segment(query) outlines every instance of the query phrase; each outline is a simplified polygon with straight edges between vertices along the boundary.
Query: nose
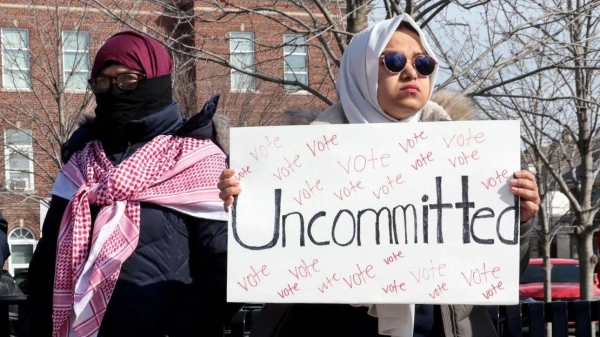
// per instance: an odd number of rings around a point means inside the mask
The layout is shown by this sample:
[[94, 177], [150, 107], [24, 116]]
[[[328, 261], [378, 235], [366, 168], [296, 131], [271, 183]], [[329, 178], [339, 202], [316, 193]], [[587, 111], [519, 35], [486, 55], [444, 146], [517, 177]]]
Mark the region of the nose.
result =
[[406, 66], [400, 74], [400, 78], [403, 79], [415, 80], [417, 79], [419, 75], [415, 68], [413, 63], [411, 62], [407, 62]]

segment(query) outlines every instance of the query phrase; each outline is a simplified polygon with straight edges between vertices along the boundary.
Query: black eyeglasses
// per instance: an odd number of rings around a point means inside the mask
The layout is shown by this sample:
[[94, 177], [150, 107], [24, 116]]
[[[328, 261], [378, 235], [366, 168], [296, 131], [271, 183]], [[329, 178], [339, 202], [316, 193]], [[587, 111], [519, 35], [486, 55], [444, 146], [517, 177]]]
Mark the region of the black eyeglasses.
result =
[[120, 89], [128, 91], [134, 90], [138, 85], [139, 82], [146, 79], [146, 75], [142, 74], [134, 73], [122, 73], [115, 77], [98, 77], [87, 80], [92, 90], [96, 94], [101, 94], [107, 92], [109, 89], [113, 79], [115, 79], [117, 84]]
[[[383, 64], [388, 71], [392, 73], [398, 73], [402, 72], [405, 68], [408, 62], [407, 57], [403, 54], [399, 52], [388, 52], [381, 56]], [[437, 63], [431, 56], [423, 54], [424, 55], [419, 55], [413, 58], [413, 66], [418, 73], [422, 76], [427, 76], [431, 75], [434, 71]]]

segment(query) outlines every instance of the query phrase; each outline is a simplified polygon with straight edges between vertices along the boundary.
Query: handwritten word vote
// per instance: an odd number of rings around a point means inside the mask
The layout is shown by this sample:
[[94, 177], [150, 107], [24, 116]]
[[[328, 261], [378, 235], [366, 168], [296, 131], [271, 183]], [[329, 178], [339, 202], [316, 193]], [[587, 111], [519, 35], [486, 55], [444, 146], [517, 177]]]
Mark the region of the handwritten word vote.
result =
[[468, 272], [469, 276], [468, 278], [463, 271], [461, 273], [467, 284], [471, 287], [474, 285], [480, 285], [478, 284], [493, 282], [485, 291], [481, 293], [484, 298], [488, 299], [493, 296], [497, 294], [499, 290], [504, 290], [502, 282], [497, 280], [501, 277], [497, 274], [502, 270], [498, 267], [493, 267], [489, 270], [484, 262], [481, 268], [473, 268]]
[[331, 277], [327, 276], [325, 280], [320, 287], [317, 287], [320, 292], [323, 293], [327, 290], [333, 287], [335, 283], [333, 282], [338, 282], [341, 280], [337, 275], [336, 273], [333, 273]]
[[503, 286], [502, 281], [500, 281], [496, 284], [492, 284], [491, 287], [484, 292], [482, 292], [482, 296], [487, 299], [497, 294], [499, 290], [504, 290]]
[[318, 191], [322, 191], [323, 189], [320, 184], [321, 184], [321, 180], [317, 180], [314, 184], [310, 185], [309, 181], [305, 180], [306, 187], [301, 188], [298, 192], [298, 198], [294, 197], [292, 198], [300, 205], [302, 205], [303, 201], [303, 200], [307, 200], [313, 197], [315, 197], [315, 192]]
[[341, 188], [339, 188], [338, 192], [333, 192], [333, 193], [338, 199], [343, 200], [358, 192], [360, 190], [364, 189], [364, 188], [361, 181], [359, 181], [355, 183], [351, 181], [349, 181], [348, 186], [344, 186]]
[[440, 283], [442, 284], [438, 284], [434, 290], [428, 294], [432, 299], [435, 299], [444, 293], [448, 291], [446, 283]]
[[318, 259], [313, 259], [312, 263], [307, 264], [304, 260], [305, 259], [302, 259], [300, 264], [301, 265], [295, 266], [293, 270], [288, 269], [288, 272], [291, 274], [298, 280], [302, 278], [309, 278], [313, 276], [313, 273], [317, 273], [321, 271], [317, 267], [317, 265], [319, 261]]
[[281, 148], [281, 146], [279, 143], [280, 138], [275, 136], [274, 140], [270, 140], [268, 136], [265, 136], [266, 140], [266, 143], [264, 143], [254, 148], [254, 151], [250, 153], [253, 158], [257, 161], [262, 157], [266, 157], [269, 155], [270, 151]]
[[315, 156], [319, 152], [329, 151], [331, 148], [331, 146], [335, 146], [340, 145], [336, 142], [337, 136], [338, 135], [334, 135], [330, 137], [323, 135], [323, 139], [321, 140], [313, 140], [312, 145], [312, 147], [309, 143], [305, 143], [305, 144], [309, 149], [313, 156]]
[[469, 128], [467, 133], [454, 134], [448, 141], [445, 137], [443, 139], [447, 148], [450, 148], [451, 146], [462, 147], [470, 147], [473, 143], [473, 145], [478, 144], [485, 142], [485, 137], [484, 133], [480, 132], [475, 135], [474, 136], [472, 132], [470, 128]]
[[479, 160], [480, 158], [478, 151], [479, 150], [473, 150], [469, 153], [465, 153], [464, 151], [461, 151], [461, 155], [455, 156], [452, 159], [448, 158], [448, 160], [452, 166], [456, 168], [458, 164], [458, 166], [466, 166], [475, 161]]
[[384, 287], [382, 287], [382, 289], [386, 294], [389, 293], [399, 293], [399, 291], [406, 291], [406, 286], [404, 282], [398, 282], [394, 279], [392, 282]]
[[420, 140], [425, 140], [428, 138], [424, 135], [424, 131], [422, 131], [418, 134], [413, 132], [413, 137], [409, 138], [406, 138], [404, 142], [399, 143], [400, 147], [406, 152], [404, 153], [408, 153], [408, 150], [413, 148], [417, 145], [418, 145]]
[[303, 165], [299, 163], [299, 155], [298, 156], [297, 154], [291, 162], [288, 158], [284, 157], [284, 159], [287, 165], [278, 167], [277, 172], [272, 175], [274, 176], [281, 181], [284, 178], [288, 177], [293, 173], [295, 172], [295, 169], [299, 168]]
[[366, 156], [361, 154], [353, 156], [349, 156], [345, 164], [339, 162], [338, 160], [337, 162], [343, 169], [348, 175], [351, 171], [358, 172], [362, 172], [369, 167], [370, 167], [374, 170], [381, 167], [385, 167], [389, 166], [388, 160], [390, 159], [390, 155], [386, 153], [375, 155], [374, 149], [370, 149], [371, 154]]
[[393, 190], [396, 185], [400, 185], [404, 183], [406, 181], [402, 179], [403, 174], [397, 174], [395, 178], [396, 179], [393, 179], [386, 175], [387, 181], [387, 183], [382, 185], [379, 187], [377, 193], [373, 190], [372, 192], [374, 196], [379, 200], [383, 193], [383, 195], [387, 195], [388, 194]]
[[491, 269], [487, 268], [485, 263], [483, 263], [481, 268], [471, 269], [468, 273], [468, 278], [463, 271], [461, 273], [466, 282], [470, 287], [475, 284], [479, 285], [483, 282], [489, 282], [488, 277], [490, 277], [494, 280], [500, 277], [496, 274], [500, 271], [500, 267], [495, 267]]
[[251, 173], [253, 173], [252, 172], [249, 166], [247, 166], [239, 170], [238, 174], [234, 176], [237, 180], [241, 180], [242, 179]]
[[426, 153], [422, 153], [420, 154], [420, 158], [417, 158], [411, 166], [413, 169], [418, 171], [419, 169], [420, 168], [428, 165], [428, 163], [433, 162], [432, 154], [431, 150]]
[[250, 267], [251, 271], [248, 275], [243, 278], [243, 284], [238, 281], [237, 284], [241, 287], [248, 292], [249, 286], [253, 288], [258, 286], [263, 280], [261, 277], [262, 275], [265, 279], [270, 273], [267, 272], [267, 267], [268, 266], [264, 265], [257, 270], [252, 266]]
[[389, 256], [383, 259], [384, 263], [387, 265], [388, 265], [399, 260], [400, 259], [404, 258], [402, 251], [397, 251], [399, 252], [391, 252], [393, 253]]
[[421, 268], [421, 267], [417, 269], [417, 275], [411, 271], [410, 272], [417, 282], [421, 283], [421, 280], [425, 280], [436, 279], [436, 274], [438, 278], [446, 275], [443, 272], [447, 265], [442, 263], [435, 266], [432, 260], [430, 260], [430, 267], [425, 267]]
[[501, 184], [503, 180], [505, 181], [509, 178], [508, 173], [509, 172], [505, 169], [506, 170], [502, 170], [502, 172], [498, 172], [498, 170], [495, 170], [495, 176], [493, 175], [482, 181], [481, 182], [487, 190], [491, 187], [494, 187]]
[[344, 282], [348, 285], [348, 287], [352, 289], [355, 286], [360, 286], [366, 284], [368, 279], [372, 279], [376, 276], [373, 272], [373, 265], [367, 265], [364, 269], [358, 264], [356, 264], [358, 271], [353, 273], [349, 274], [348, 278], [343, 277]]
[[300, 291], [300, 289], [298, 283], [294, 283], [293, 285], [291, 284], [287, 284], [281, 291], [277, 291], [278, 297], [279, 295], [282, 299], [283, 298], [294, 295], [296, 292]]

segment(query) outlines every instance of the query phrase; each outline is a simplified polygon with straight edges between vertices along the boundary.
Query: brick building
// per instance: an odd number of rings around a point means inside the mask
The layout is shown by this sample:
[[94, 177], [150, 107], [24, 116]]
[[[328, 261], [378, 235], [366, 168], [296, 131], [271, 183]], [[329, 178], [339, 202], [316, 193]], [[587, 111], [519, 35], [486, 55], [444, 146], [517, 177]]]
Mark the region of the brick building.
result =
[[[269, 3], [263, 0], [230, 2], [227, 8], [207, 6], [207, 2], [179, 1], [177, 9], [146, 1], [125, 1], [107, 0], [58, 2], [43, 0], [4, 0], [0, 5], [0, 58], [2, 73], [0, 80], [0, 130], [4, 159], [0, 164], [0, 176], [5, 177], [0, 187], [0, 210], [9, 222], [8, 238], [12, 253], [4, 268], [15, 274], [26, 270], [39, 238], [53, 180], [61, 166], [60, 146], [76, 128], [82, 114], [93, 114], [94, 100], [86, 84], [96, 51], [110, 35], [124, 29], [135, 29], [157, 37], [172, 48], [186, 53], [173, 55], [176, 70], [174, 74], [175, 98], [180, 104], [185, 115], [193, 114], [212, 95], [221, 94], [218, 113], [227, 115], [233, 125], [275, 125], [284, 110], [302, 108], [322, 109], [327, 106], [326, 100], [335, 101], [334, 70], [330, 69], [327, 51], [310, 46], [315, 40], [333, 40], [323, 32], [317, 36], [307, 30], [308, 25], [327, 27], [323, 15], [314, 15], [288, 1]], [[302, 88], [261, 80], [265, 78], [297, 81], [322, 94], [321, 100]], [[240, 8], [272, 6], [267, 12], [254, 11], [245, 14]], [[256, 74], [256, 78], [230, 68], [228, 64]], [[329, 58], [339, 54], [339, 49], [332, 48]]]

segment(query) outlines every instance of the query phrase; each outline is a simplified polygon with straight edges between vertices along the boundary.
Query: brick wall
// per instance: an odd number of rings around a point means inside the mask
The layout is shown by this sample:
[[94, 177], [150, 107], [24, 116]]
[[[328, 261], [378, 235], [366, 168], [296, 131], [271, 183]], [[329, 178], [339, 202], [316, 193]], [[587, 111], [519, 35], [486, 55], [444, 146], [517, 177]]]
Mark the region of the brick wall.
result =
[[[289, 2], [283, 1], [278, 9], [287, 15], [271, 15], [267, 17], [259, 15], [242, 15], [231, 18], [222, 23], [196, 22], [194, 28], [196, 32], [196, 48], [213, 54], [225, 61], [229, 61], [229, 32], [253, 32], [255, 41], [255, 52], [256, 72], [265, 76], [283, 79], [284, 72], [283, 47], [283, 34], [291, 34], [289, 27], [297, 30], [293, 33], [301, 35], [308, 27], [319, 26], [323, 27], [328, 26], [322, 16], [315, 15], [316, 23], [306, 15], [306, 11], [293, 5]], [[214, 63], [197, 62], [197, 82], [200, 102], [215, 93], [222, 94], [220, 112], [228, 116], [234, 125], [264, 125], [277, 124], [280, 113], [288, 109], [311, 108], [321, 110], [327, 107], [326, 103], [312, 95], [299, 93], [287, 93], [282, 84], [258, 80], [255, 93], [240, 93], [231, 90], [231, 79], [230, 70]], [[332, 101], [336, 101], [336, 94], [331, 74], [335, 75], [335, 67], [328, 66], [322, 44], [313, 35], [309, 35], [308, 62], [309, 67], [308, 71], [309, 85]], [[204, 20], [214, 19], [216, 15], [207, 14], [206, 7], [196, 7], [195, 14]], [[339, 50], [329, 34], [322, 34], [334, 54], [339, 56]], [[233, 1], [234, 5], [238, 3], [250, 8], [252, 1]], [[318, 13], [314, 7], [311, 12]]]
[[[0, 153], [4, 155], [4, 130], [18, 128], [32, 131], [34, 158], [34, 190], [27, 193], [15, 193], [5, 189], [5, 160], [0, 161], [0, 209], [9, 222], [9, 232], [21, 226], [30, 230], [38, 240], [41, 235], [39, 198], [48, 198], [53, 181], [60, 167], [60, 146], [75, 129], [81, 114], [93, 114], [94, 103], [92, 94], [65, 92], [62, 88], [62, 50], [57, 46], [62, 29], [89, 32], [90, 70], [96, 52], [106, 39], [116, 32], [131, 27], [154, 35], [178, 38], [186, 34], [192, 34], [188, 39], [192, 51], [197, 54], [207, 51], [225, 60], [229, 61], [229, 33], [242, 31], [253, 32], [259, 44], [255, 44], [257, 73], [283, 78], [283, 35], [290, 32], [281, 22], [301, 31], [303, 25], [325, 25], [323, 16], [317, 16], [315, 21], [289, 2], [277, 2], [278, 9], [287, 14], [273, 20], [257, 14], [228, 16], [217, 22], [200, 22], [219, 14], [189, 2], [186, 9], [201, 19], [189, 24], [182, 24], [156, 14], [165, 10], [145, 1], [106, 1], [111, 14], [105, 14], [99, 4], [96, 8], [70, 1], [58, 2], [46, 0], [3, 0], [0, 4], [0, 28], [19, 28], [29, 30], [30, 67], [32, 78], [32, 90], [19, 92], [3, 89], [0, 77]], [[222, 65], [198, 60], [185, 75], [192, 83], [181, 83], [192, 92], [183, 92], [178, 97], [192, 102], [181, 102], [195, 112], [212, 94], [222, 94], [218, 113], [228, 115], [233, 125], [276, 125], [282, 113], [287, 109], [306, 108], [323, 109], [328, 105], [311, 95], [299, 93], [286, 93], [282, 85], [257, 80], [257, 91], [249, 93], [231, 92], [230, 87], [230, 70]], [[325, 65], [325, 57], [315, 38], [313, 47], [309, 47], [309, 85], [335, 102], [335, 91], [330, 71]], [[239, 1], [236, 5], [253, 6], [272, 6], [272, 2], [261, 1]], [[331, 40], [331, 36], [323, 35], [324, 39]]]

